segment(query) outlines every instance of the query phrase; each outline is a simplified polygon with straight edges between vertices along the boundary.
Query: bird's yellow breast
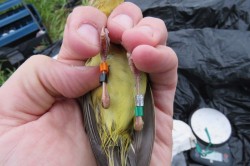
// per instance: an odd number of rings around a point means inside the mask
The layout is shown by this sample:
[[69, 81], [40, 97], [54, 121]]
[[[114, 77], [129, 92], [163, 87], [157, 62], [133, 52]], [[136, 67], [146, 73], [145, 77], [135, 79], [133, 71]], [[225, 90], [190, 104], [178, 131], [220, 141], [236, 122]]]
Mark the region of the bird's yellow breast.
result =
[[[109, 71], [107, 87], [108, 87], [108, 92], [110, 96], [110, 105], [108, 109], [104, 109], [101, 104], [102, 88], [100, 87], [92, 91], [91, 94], [92, 103], [95, 111], [97, 123], [104, 125], [107, 130], [112, 133], [114, 132], [121, 133], [125, 132], [129, 128], [131, 128], [134, 116], [135, 98], [135, 79], [128, 64], [128, 60], [127, 59], [125, 50], [121, 46], [112, 45], [107, 58], [107, 62], [109, 66]], [[89, 66], [98, 65], [101, 61], [100, 56], [96, 56], [89, 61], [86, 65], [91, 65]], [[142, 74], [141, 89], [143, 95], [145, 93], [146, 85], [146, 76]]]
[[90, 5], [93, 6], [94, 6], [103, 12], [107, 15], [109, 15], [113, 9], [119, 5], [121, 3], [125, 1], [123, 0], [90, 0]]

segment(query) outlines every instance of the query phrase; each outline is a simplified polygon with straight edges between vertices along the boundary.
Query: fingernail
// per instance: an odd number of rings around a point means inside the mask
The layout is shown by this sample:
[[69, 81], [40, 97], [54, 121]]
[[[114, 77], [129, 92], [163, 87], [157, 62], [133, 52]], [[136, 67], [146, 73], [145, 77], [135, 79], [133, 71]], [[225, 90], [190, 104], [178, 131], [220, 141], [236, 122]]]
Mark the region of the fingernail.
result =
[[120, 14], [120, 15], [115, 16], [112, 20], [116, 23], [118, 24], [125, 29], [128, 29], [133, 27], [133, 20], [129, 16], [124, 14]]
[[89, 44], [98, 46], [99, 44], [99, 40], [98, 33], [97, 29], [93, 26], [89, 24], [84, 24], [80, 26], [77, 31], [80, 36], [81, 36], [83, 40], [86, 40]]
[[140, 31], [141, 31], [146, 34], [151, 35], [149, 36], [153, 37], [154, 32], [152, 28], [148, 26], [141, 26], [139, 27]]

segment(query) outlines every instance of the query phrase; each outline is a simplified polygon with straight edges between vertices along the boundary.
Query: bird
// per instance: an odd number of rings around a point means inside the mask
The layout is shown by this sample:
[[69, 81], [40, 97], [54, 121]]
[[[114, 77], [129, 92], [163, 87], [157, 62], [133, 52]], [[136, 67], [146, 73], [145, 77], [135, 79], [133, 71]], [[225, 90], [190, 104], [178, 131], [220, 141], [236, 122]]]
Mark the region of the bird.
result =
[[[103, 27], [100, 34], [100, 53], [97, 55], [87, 60], [85, 66], [99, 66], [100, 70], [100, 86], [82, 97], [81, 100], [81, 104], [83, 111], [85, 127], [94, 154], [98, 165], [119, 166], [135, 166], [140, 165], [144, 166], [149, 165], [153, 147], [155, 130], [154, 105], [150, 85], [148, 79], [147, 74], [140, 71], [136, 68], [131, 57], [131, 53], [127, 52], [121, 45], [111, 43], [108, 35], [108, 31], [106, 27]], [[117, 5], [123, 2], [123, 0], [92, 0], [88, 3], [102, 11], [108, 16]]]
[[125, 1], [123, 0], [89, 0], [87, 4], [91, 6], [93, 6], [97, 8], [103, 12], [108, 16], [112, 11], [113, 9], [123, 2]]

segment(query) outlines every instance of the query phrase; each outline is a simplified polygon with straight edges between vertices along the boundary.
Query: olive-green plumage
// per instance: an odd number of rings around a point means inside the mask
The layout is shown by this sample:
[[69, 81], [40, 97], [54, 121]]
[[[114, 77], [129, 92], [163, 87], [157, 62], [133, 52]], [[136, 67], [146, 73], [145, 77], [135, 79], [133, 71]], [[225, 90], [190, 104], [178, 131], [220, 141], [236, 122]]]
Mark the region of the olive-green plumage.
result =
[[107, 15], [109, 15], [115, 7], [116, 7], [121, 3], [125, 1], [123, 0], [89, 0], [89, 5], [93, 6], [97, 8], [103, 12]]
[[[103, 87], [101, 86], [92, 91], [86, 96], [84, 98], [83, 104], [85, 109], [84, 114], [87, 132], [90, 138], [92, 148], [97, 160], [100, 165], [106, 165], [105, 163], [111, 166], [114, 165], [120, 165], [124, 166], [129, 165], [138, 165], [135, 158], [136, 154], [142, 161], [143, 165], [149, 164], [154, 138], [154, 121], [153, 104], [151, 98], [151, 92], [147, 93], [149, 97], [147, 97], [148, 104], [146, 110], [149, 114], [144, 118], [149, 122], [145, 122], [148, 129], [145, 129], [141, 132], [135, 132], [134, 129], [135, 114], [134, 110], [136, 104], [135, 97], [138, 92], [136, 88], [136, 82], [135, 73], [132, 72], [128, 60], [126, 50], [120, 45], [111, 44], [109, 50], [106, 61], [109, 67], [107, 86], [107, 90], [110, 98], [110, 104], [107, 109], [102, 106], [102, 99]], [[124, 0], [91, 0], [90, 3], [108, 15], [109, 15], [113, 8], [114, 8]], [[147, 84], [147, 79], [146, 74], [142, 73], [139, 76], [140, 80], [139, 93], [145, 95]], [[98, 55], [86, 61], [86, 66], [98, 66], [102, 62], [100, 55]], [[133, 153], [130, 163], [128, 164], [129, 150], [134, 152]], [[142, 141], [142, 137], [146, 137], [147, 145], [143, 145]], [[140, 152], [140, 155], [135, 153]], [[136, 143], [132, 145], [133, 142], [137, 142]], [[148, 152], [142, 152], [146, 150]], [[141, 154], [141, 152], [146, 154]]]
[[[135, 79], [129, 65], [125, 50], [120, 46], [115, 45], [111, 45], [109, 53], [107, 58], [107, 62], [109, 65], [109, 71], [107, 87], [108, 87], [108, 92], [110, 96], [110, 105], [108, 109], [103, 109], [101, 101], [102, 91], [102, 87], [97, 88], [91, 92], [91, 97], [93, 109], [95, 113], [99, 133], [104, 151], [109, 155], [110, 151], [110, 147], [114, 146], [121, 145], [121, 157], [125, 160], [126, 156], [126, 152], [128, 148], [132, 141], [131, 136], [133, 129], [134, 118], [135, 98], [136, 93], [135, 86]], [[146, 88], [146, 75], [142, 74], [140, 78], [140, 90], [141, 94], [145, 94]], [[88, 66], [98, 66], [101, 61], [100, 55], [90, 59], [86, 64]]]

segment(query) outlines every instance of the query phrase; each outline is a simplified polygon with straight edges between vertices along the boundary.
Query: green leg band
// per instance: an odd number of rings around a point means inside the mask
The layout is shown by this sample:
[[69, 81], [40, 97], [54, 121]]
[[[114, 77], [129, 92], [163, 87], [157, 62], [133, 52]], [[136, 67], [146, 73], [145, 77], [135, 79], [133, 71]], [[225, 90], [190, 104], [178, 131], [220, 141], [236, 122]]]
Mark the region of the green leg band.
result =
[[143, 116], [144, 112], [143, 114], [143, 106], [136, 106], [135, 109], [135, 116]]

